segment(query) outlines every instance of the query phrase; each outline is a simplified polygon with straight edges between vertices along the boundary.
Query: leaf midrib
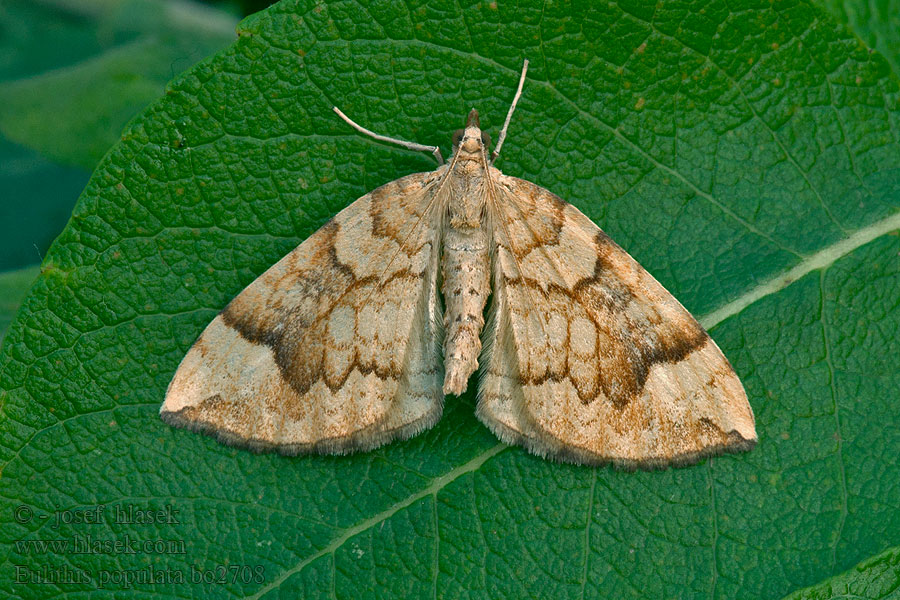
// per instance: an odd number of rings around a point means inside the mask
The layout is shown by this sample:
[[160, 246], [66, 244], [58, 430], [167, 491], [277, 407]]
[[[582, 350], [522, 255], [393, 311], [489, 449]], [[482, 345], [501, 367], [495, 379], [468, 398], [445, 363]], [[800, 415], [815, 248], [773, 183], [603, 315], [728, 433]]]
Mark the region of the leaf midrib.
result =
[[782, 274], [774, 277], [754, 288], [748, 290], [735, 299], [699, 319], [700, 323], [707, 329], [711, 329], [728, 318], [738, 314], [755, 302], [765, 297], [778, 292], [813, 271], [827, 268], [839, 259], [856, 249], [892, 231], [900, 229], [900, 210], [857, 231], [851, 235], [804, 258], [801, 262]]
[[293, 574], [300, 572], [309, 564], [321, 557], [333, 553], [352, 537], [368, 530], [386, 520], [401, 510], [428, 496], [433, 496], [435, 500], [437, 493], [445, 487], [463, 475], [478, 470], [487, 460], [512, 447], [502, 443], [498, 443], [463, 464], [432, 480], [428, 486], [389, 507], [385, 510], [347, 529], [339, 536], [335, 538], [324, 548], [305, 558], [294, 567], [285, 571], [271, 582], [247, 598], [251, 600], [256, 600], [271, 590], [276, 588]]

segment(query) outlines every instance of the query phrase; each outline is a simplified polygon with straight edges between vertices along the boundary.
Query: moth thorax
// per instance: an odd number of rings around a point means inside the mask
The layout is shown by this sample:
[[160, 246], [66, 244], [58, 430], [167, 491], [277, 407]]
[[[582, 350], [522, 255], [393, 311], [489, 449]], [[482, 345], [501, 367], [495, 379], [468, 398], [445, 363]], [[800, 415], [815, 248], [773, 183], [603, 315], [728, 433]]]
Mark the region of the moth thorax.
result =
[[457, 168], [450, 174], [449, 189], [450, 194], [448, 206], [451, 227], [458, 229], [469, 229], [482, 227], [486, 201], [485, 194], [485, 174], [483, 165], [471, 163], [475, 168], [469, 169]]

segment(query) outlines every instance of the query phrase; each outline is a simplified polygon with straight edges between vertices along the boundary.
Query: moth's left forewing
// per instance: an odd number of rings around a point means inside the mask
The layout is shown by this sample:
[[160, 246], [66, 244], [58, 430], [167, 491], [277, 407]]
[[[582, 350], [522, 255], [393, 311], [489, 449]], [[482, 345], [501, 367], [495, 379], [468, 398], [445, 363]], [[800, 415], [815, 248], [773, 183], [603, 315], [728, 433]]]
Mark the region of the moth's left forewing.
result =
[[537, 453], [579, 463], [613, 462], [626, 467], [651, 467], [685, 463], [716, 453], [749, 449], [756, 441], [753, 415], [742, 386], [730, 364], [702, 327], [658, 282], [582, 213], [546, 190], [524, 180], [498, 175], [495, 196], [490, 204], [494, 243], [494, 294], [479, 392], [478, 417], [505, 441], [522, 444]]

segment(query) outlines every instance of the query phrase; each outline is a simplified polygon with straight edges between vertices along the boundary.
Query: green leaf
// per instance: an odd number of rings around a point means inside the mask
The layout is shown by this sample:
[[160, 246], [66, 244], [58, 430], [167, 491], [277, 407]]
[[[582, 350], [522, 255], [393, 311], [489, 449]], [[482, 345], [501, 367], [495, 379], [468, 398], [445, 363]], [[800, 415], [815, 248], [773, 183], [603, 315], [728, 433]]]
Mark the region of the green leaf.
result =
[[[165, 597], [536, 597], [547, 598], [778, 597], [831, 576], [897, 543], [900, 430], [896, 409], [900, 323], [898, 83], [887, 62], [809, 3], [713, 2], [692, 3], [510, 4], [282, 3], [243, 22], [236, 44], [180, 77], [125, 133], [94, 174], [65, 231], [52, 248], [0, 354], [0, 587], [24, 598], [102, 590]], [[751, 452], [677, 470], [632, 473], [555, 464], [501, 444], [474, 418], [474, 394], [448, 399], [441, 423], [412, 440], [354, 456], [290, 458], [249, 453], [161, 423], [157, 416], [167, 384], [191, 342], [231, 297], [349, 202], [388, 180], [434, 166], [430, 159], [360, 137], [332, 114], [334, 104], [372, 130], [445, 148], [473, 105], [494, 137], [512, 96], [523, 56], [533, 63], [499, 166], [507, 173], [534, 181], [577, 205], [623, 245], [708, 326], [744, 381], [757, 418], [760, 445]], [[94, 540], [151, 540], [151, 552], [76, 554], [64, 548], [41, 551], [35, 541], [89, 536]], [[178, 522], [139, 524], [115, 522], [115, 509], [166, 509]], [[40, 583], [64, 567], [89, 581], [64, 584]], [[95, 523], [70, 522], [98, 506], [106, 507]]]
[[900, 587], [900, 549], [894, 547], [858, 565], [852, 569], [816, 585], [787, 596], [784, 600], [829, 600], [833, 599], [884, 600], [895, 598]]

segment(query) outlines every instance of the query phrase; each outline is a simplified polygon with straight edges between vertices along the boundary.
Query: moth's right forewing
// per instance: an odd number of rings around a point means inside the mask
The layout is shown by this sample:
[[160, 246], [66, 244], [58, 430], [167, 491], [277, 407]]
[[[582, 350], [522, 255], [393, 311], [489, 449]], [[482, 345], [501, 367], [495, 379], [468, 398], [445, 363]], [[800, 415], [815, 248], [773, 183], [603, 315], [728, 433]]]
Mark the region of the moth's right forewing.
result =
[[492, 210], [494, 245], [494, 297], [479, 394], [478, 417], [505, 441], [522, 444], [538, 454], [586, 464], [613, 462], [626, 467], [653, 467], [685, 463], [724, 451], [747, 450], [756, 442], [753, 415], [743, 389], [730, 364], [700, 325], [652, 276], [577, 209], [531, 182], [500, 175]]
[[167, 423], [215, 435], [223, 442], [255, 449], [270, 449], [289, 454], [312, 452], [336, 453], [371, 448], [397, 438], [406, 438], [434, 424], [441, 415], [440, 304], [437, 287], [440, 215], [434, 192], [442, 171], [410, 175], [380, 187], [350, 205], [242, 291], [205, 330], [182, 361], [170, 385], [160, 415]]

